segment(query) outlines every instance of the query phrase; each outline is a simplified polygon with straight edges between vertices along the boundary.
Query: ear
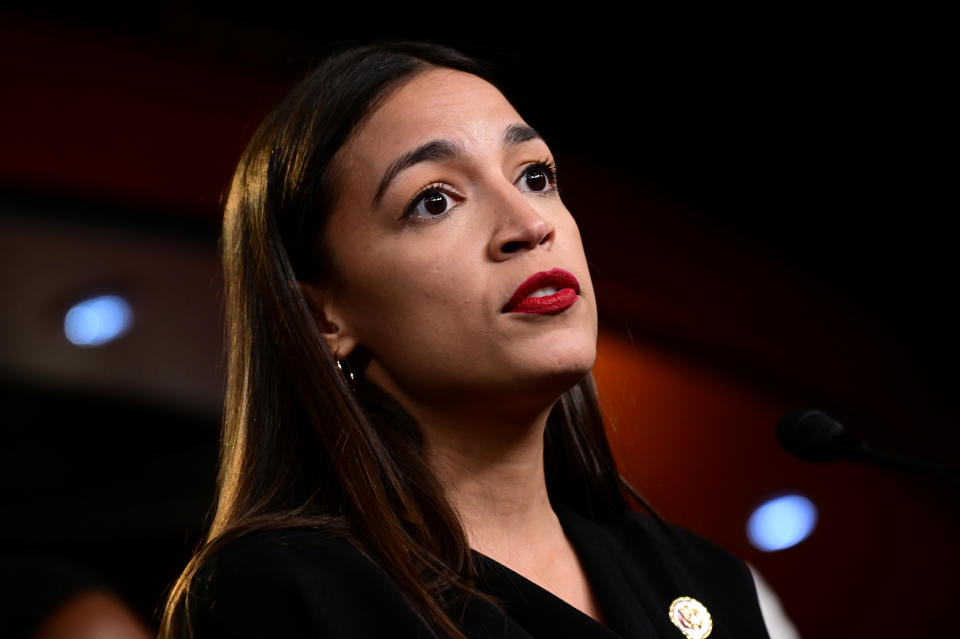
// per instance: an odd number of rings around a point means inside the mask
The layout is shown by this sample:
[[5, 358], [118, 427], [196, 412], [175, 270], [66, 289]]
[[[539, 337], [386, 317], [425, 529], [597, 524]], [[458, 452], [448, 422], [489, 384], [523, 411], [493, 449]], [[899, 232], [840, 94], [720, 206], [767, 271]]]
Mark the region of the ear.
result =
[[314, 318], [322, 335], [326, 339], [328, 347], [337, 359], [345, 359], [357, 345], [358, 341], [351, 330], [351, 326], [340, 312], [339, 308], [334, 302], [334, 297], [329, 289], [315, 284], [297, 281], [313, 313]]

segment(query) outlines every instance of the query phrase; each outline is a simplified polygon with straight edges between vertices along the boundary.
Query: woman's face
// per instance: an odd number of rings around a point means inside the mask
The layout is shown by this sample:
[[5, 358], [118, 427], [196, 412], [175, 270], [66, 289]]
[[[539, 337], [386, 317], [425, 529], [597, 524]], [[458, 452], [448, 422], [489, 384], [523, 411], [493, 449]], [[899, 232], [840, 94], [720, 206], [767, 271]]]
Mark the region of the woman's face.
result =
[[[325, 247], [330, 251], [334, 275], [322, 299], [326, 317], [337, 329], [327, 335], [332, 350], [342, 358], [358, 345], [366, 346], [372, 357], [364, 375], [407, 404], [455, 407], [558, 397], [592, 368], [596, 355], [597, 313], [592, 285], [577, 225], [556, 191], [551, 152], [496, 88], [476, 76], [446, 68], [424, 71], [402, 86], [369, 118], [337, 155], [341, 189], [326, 228]], [[546, 299], [548, 312], [519, 312], [539, 309], [530, 300], [511, 310], [505, 309], [520, 285], [534, 274], [561, 268], [574, 276], [580, 287]], [[539, 286], [571, 287], [570, 282], [547, 280]]]

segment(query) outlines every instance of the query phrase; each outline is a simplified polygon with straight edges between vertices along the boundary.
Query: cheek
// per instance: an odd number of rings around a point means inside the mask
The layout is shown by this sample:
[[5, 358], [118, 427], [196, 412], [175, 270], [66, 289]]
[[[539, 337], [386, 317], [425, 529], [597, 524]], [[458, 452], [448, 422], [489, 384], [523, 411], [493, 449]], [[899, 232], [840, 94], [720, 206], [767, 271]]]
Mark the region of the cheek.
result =
[[376, 354], [412, 349], [431, 349], [431, 343], [447, 342], [455, 336], [471, 330], [480, 316], [485, 293], [471, 277], [470, 269], [464, 267], [461, 255], [459, 263], [424, 246], [423, 250], [387, 255], [372, 255], [363, 271], [357, 271], [346, 283], [350, 314], [357, 329], [358, 339]]

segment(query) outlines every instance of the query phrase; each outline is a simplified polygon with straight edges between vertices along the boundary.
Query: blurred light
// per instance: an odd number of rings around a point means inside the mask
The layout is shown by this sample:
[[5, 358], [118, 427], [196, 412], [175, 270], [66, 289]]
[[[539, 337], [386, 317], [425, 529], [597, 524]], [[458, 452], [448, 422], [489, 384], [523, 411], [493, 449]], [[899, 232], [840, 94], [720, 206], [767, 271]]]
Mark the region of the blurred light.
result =
[[804, 541], [812, 532], [817, 522], [817, 509], [808, 498], [795, 494], [790, 494], [771, 499], [756, 509], [749, 518], [747, 529], [748, 537], [752, 545], [760, 550], [768, 552], [785, 549]]
[[114, 295], [105, 295], [82, 301], [71, 308], [65, 315], [64, 328], [67, 339], [72, 343], [79, 346], [98, 346], [111, 341], [128, 331], [132, 321], [132, 311], [130, 305], [123, 299]]

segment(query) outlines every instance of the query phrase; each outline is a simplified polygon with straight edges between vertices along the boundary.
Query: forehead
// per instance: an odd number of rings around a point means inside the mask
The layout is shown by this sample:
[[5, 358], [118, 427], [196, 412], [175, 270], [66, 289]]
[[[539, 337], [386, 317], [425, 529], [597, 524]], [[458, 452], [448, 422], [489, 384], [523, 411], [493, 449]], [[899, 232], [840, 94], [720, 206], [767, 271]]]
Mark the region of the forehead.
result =
[[511, 124], [524, 121], [496, 87], [474, 75], [448, 68], [437, 68], [420, 73], [396, 91], [373, 113], [345, 147], [344, 162], [358, 163], [372, 167], [384, 167], [398, 155], [428, 140], [444, 138], [461, 142], [467, 147], [491, 144], [499, 145], [505, 129]]

